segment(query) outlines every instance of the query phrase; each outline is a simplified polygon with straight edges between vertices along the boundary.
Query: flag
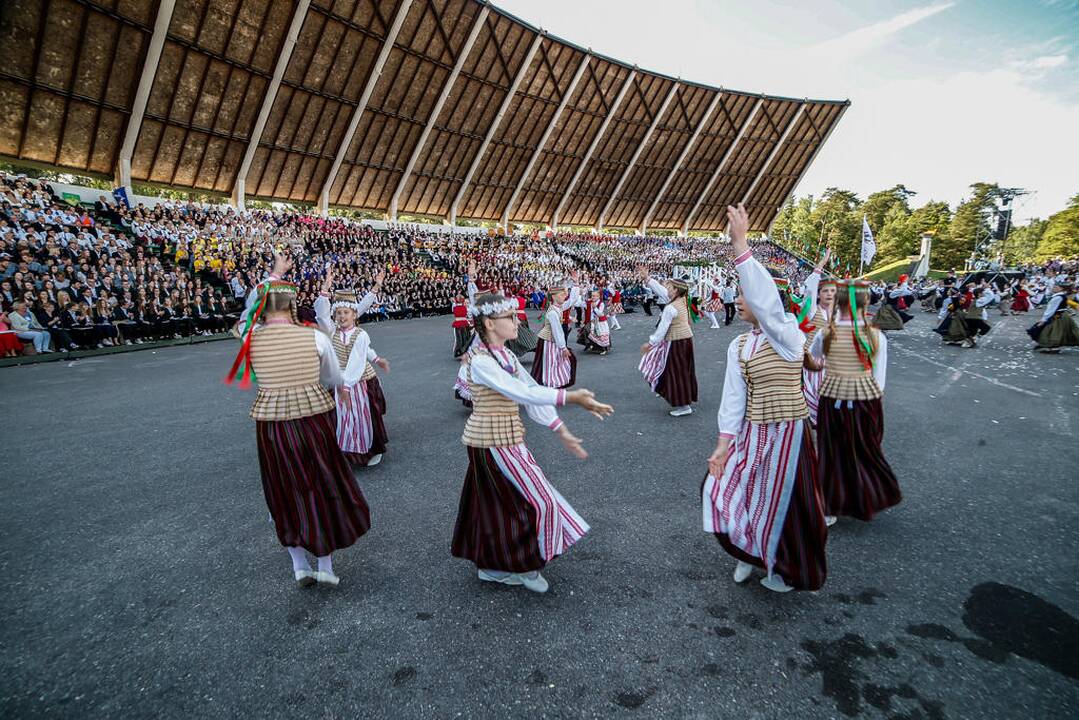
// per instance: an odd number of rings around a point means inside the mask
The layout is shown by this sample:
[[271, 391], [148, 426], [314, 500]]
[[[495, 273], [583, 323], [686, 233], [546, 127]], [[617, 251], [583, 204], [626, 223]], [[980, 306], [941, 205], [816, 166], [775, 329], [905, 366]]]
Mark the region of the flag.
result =
[[876, 244], [871, 230], [865, 216], [863, 216], [861, 256], [861, 262], [867, 267], [871, 264], [876, 252]]

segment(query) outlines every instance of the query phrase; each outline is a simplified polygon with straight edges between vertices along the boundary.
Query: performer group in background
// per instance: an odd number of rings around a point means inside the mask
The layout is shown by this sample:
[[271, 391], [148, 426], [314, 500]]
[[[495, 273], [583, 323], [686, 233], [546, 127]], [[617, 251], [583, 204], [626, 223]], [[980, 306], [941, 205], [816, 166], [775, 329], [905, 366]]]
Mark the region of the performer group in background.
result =
[[570, 548], [589, 530], [589, 526], [550, 483], [524, 442], [525, 431], [518, 412], [521, 405], [533, 421], [554, 431], [568, 451], [580, 458], [588, 457], [579, 439], [570, 433], [554, 408], [570, 403], [579, 405], [601, 420], [614, 412], [611, 406], [598, 402], [590, 391], [557, 389], [538, 384], [521, 366], [515, 355], [506, 348], [506, 342], [517, 336], [517, 300], [494, 294], [478, 295], [472, 311], [479, 342], [466, 361], [466, 374], [474, 404], [461, 438], [469, 457], [452, 543], [452, 555], [474, 562], [479, 580], [521, 586], [539, 594], [548, 590], [548, 581], [539, 573], [547, 563]]
[[[296, 317], [297, 286], [280, 279], [291, 269], [292, 261], [278, 255], [272, 276], [251, 290], [240, 325], [243, 329], [241, 349], [226, 381], [239, 380], [241, 387], [247, 387], [258, 376], [257, 394], [250, 413], [256, 424], [256, 435], [263, 490], [279, 541], [290, 553], [296, 583], [336, 586], [340, 581], [333, 571], [332, 554], [352, 545], [371, 528], [369, 507], [338, 444], [333, 398], [322, 385], [333, 387], [341, 398], [352, 392], [342, 376], [337, 354], [329, 337], [317, 328], [300, 325]], [[317, 570], [312, 568], [309, 554], [317, 560]]]
[[908, 275], [903, 274], [898, 277], [899, 282], [896, 287], [888, 289], [873, 320], [873, 324], [882, 330], [902, 330], [907, 322], [914, 317], [906, 311], [914, 299], [914, 292], [909, 288]]
[[548, 305], [545, 311], [543, 325], [539, 333], [530, 375], [540, 384], [555, 389], [571, 387], [575, 384], [577, 359], [567, 344], [568, 313], [576, 304], [581, 295], [575, 279], [571, 276], [570, 281], [559, 286], [547, 288]]
[[606, 303], [602, 300], [602, 294], [600, 290], [593, 290], [589, 299], [590, 305], [589, 320], [584, 341], [586, 351], [595, 353], [599, 355], [607, 355], [612, 348], [608, 310]]
[[639, 369], [654, 392], [665, 399], [673, 407], [669, 414], [676, 417], [688, 415], [693, 412], [692, 405], [698, 401], [698, 393], [689, 303], [689, 285], [685, 279], [670, 279], [662, 284], [651, 278], [645, 269], [640, 268], [641, 281], [655, 296], [665, 306], [655, 330], [641, 349], [642, 358], [639, 364]]
[[1056, 283], [1040, 320], [1027, 330], [1028, 334], [1035, 342], [1038, 352], [1058, 354], [1062, 347], [1079, 346], [1079, 327], [1076, 323], [1074, 309], [1079, 308], [1079, 304], [1068, 296], [1076, 291], [1074, 284], [1062, 279]]

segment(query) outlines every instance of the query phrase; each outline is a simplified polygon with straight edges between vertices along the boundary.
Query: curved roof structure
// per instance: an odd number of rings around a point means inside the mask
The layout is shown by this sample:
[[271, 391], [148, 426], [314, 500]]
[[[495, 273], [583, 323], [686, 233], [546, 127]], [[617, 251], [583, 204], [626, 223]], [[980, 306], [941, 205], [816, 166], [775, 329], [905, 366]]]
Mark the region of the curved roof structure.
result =
[[643, 70], [558, 39], [486, 3], [470, 0], [6, 0], [0, 8], [0, 155], [77, 171], [114, 176], [127, 185], [132, 180], [267, 199], [446, 217], [632, 228], [723, 229], [725, 205], [745, 201], [755, 229], [766, 230], [850, 103], [776, 97], [716, 88]]

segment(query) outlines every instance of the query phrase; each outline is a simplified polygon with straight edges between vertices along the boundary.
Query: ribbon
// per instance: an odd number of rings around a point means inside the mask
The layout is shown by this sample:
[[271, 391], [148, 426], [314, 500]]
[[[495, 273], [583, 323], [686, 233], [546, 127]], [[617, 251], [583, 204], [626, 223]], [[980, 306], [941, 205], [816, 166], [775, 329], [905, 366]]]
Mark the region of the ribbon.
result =
[[249, 389], [257, 379], [251, 363], [251, 344], [253, 336], [253, 329], [264, 308], [268, 295], [268, 293], [264, 284], [259, 290], [260, 297], [259, 302], [253, 312], [248, 315], [244, 329], [241, 334], [244, 339], [240, 350], [234, 361], [229, 373], [225, 379], [225, 383], [231, 385], [239, 374], [240, 380], [239, 385], [240, 389]]
[[853, 339], [856, 351], [863, 366], [867, 371], [873, 369], [873, 354], [872, 349], [868, 342], [859, 331], [858, 326], [858, 308], [856, 300], [856, 291], [854, 285], [852, 284], [848, 286], [849, 298], [852, 320], [853, 334]]

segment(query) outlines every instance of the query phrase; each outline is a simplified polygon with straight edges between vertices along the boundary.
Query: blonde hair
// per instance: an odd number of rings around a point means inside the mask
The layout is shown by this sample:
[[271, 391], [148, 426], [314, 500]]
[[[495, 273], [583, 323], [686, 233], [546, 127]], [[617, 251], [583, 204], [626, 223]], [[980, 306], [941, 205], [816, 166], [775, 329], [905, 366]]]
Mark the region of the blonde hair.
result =
[[825, 354], [828, 354], [838, 331], [836, 320], [842, 311], [850, 316], [853, 323], [862, 322], [861, 330], [871, 349], [872, 356], [875, 357], [879, 348], [879, 330], [869, 324], [866, 314], [870, 298], [869, 289], [865, 287], [854, 287], [855, 308], [850, 307], [850, 291], [842, 292], [837, 285], [835, 299], [829, 319], [829, 324], [823, 331], [822, 343]]

